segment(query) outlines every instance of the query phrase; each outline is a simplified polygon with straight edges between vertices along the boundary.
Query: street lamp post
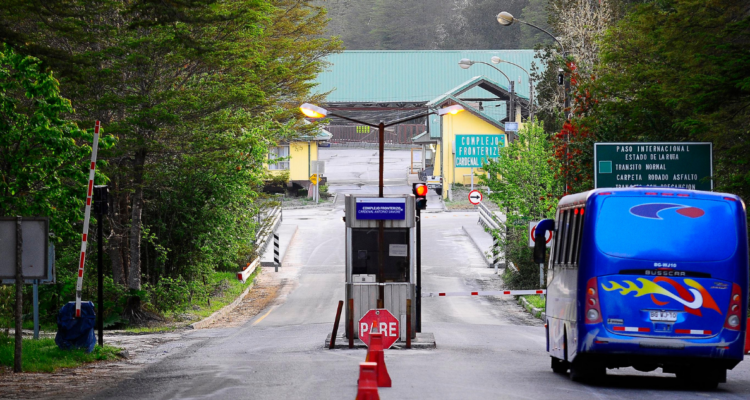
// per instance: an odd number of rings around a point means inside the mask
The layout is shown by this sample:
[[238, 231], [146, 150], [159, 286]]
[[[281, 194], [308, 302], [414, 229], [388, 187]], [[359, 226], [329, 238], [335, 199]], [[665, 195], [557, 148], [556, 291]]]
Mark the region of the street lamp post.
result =
[[510, 93], [510, 99], [508, 107], [508, 121], [513, 122], [515, 121], [515, 103], [514, 99], [515, 95], [514, 85], [514, 81], [507, 76], [507, 75], [494, 65], [485, 62], [479, 61], [475, 61], [468, 59], [461, 59], [458, 64], [461, 68], [466, 69], [470, 68], [474, 64], [482, 64], [487, 65], [493, 68], [501, 74], [507, 79], [509, 83]]
[[[567, 60], [567, 52], [564, 46], [557, 37], [556, 37], [549, 32], [533, 24], [518, 19], [508, 12], [503, 11], [496, 16], [497, 22], [504, 26], [509, 26], [516, 22], [522, 23], [537, 29], [545, 33], [554, 39], [561, 48], [563, 54], [563, 58]], [[570, 99], [569, 95], [570, 89], [570, 82], [567, 78], [564, 83], [565, 97], [564, 109], [566, 120], [570, 119]], [[567, 193], [569, 185], [569, 176], [568, 168], [566, 168], [565, 179], [565, 193]], [[566, 146], [565, 165], [568, 166], [568, 146]], [[569, 145], [570, 140], [569, 134], [566, 139]]]
[[527, 75], [529, 79], [530, 88], [529, 97], [529, 118], [532, 122], [533, 120], [533, 79], [530, 73], [524, 68], [517, 64], [504, 60], [497, 56], [492, 56], [491, 60], [493, 64], [503, 63], [507, 63], [515, 66], [519, 68], [524, 71]]
[[[567, 59], [567, 52], [564, 46], [560, 40], [545, 29], [524, 21], [518, 19], [508, 12], [503, 11], [496, 16], [497, 22], [504, 26], [510, 26], [515, 22], [522, 23], [537, 29], [549, 35], [561, 48], [564, 59]], [[565, 112], [566, 118], [569, 118], [570, 103], [569, 92], [570, 88], [568, 79], [565, 82]]]
[[[384, 180], [384, 136], [385, 128], [428, 116], [434, 114], [443, 115], [450, 114], [454, 115], [465, 110], [461, 105], [454, 105], [431, 111], [424, 112], [411, 116], [391, 121], [387, 123], [381, 121], [377, 124], [371, 123], [330, 112], [324, 108], [309, 103], [305, 103], [300, 106], [301, 113], [310, 118], [317, 119], [333, 116], [346, 120], [378, 129], [379, 147], [379, 197], [383, 198]], [[384, 283], [384, 221], [380, 220], [378, 225], [379, 227], [379, 237], [378, 244], [379, 260], [378, 283]], [[379, 285], [378, 308], [384, 308], [384, 285]], [[417, 277], [419, 277], [416, 283], [416, 295], [418, 299], [421, 297], [421, 272], [418, 265]]]

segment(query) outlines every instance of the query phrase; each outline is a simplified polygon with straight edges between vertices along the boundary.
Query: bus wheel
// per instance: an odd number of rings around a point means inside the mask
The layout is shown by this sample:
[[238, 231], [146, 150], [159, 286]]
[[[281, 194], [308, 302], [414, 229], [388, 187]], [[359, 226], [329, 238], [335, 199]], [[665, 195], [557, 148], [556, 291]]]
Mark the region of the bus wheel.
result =
[[687, 386], [702, 390], [715, 390], [720, 382], [725, 382], [726, 369], [716, 369], [706, 370], [692, 369], [690, 370], [685, 370], [677, 372], [676, 375], [677, 379]]
[[606, 368], [603, 364], [592, 363], [584, 364], [578, 357], [574, 362], [570, 364], [570, 379], [576, 382], [595, 381], [596, 379], [600, 379], [606, 376]]
[[557, 373], [562, 374], [566, 373], [569, 368], [569, 363], [567, 363], [567, 362], [554, 357], [550, 357], [551, 359], [551, 367], [554, 373]]

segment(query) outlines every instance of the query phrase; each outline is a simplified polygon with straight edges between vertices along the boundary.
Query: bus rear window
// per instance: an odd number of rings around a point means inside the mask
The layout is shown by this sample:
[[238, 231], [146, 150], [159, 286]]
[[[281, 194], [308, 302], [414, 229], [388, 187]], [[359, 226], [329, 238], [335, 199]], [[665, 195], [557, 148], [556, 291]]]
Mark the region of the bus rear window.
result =
[[610, 256], [633, 259], [673, 262], [704, 262], [725, 260], [733, 255], [737, 247], [737, 233], [736, 220], [729, 205], [721, 201], [670, 198], [622, 197], [610, 197], [605, 199], [599, 211], [595, 225], [595, 239], [599, 250]]

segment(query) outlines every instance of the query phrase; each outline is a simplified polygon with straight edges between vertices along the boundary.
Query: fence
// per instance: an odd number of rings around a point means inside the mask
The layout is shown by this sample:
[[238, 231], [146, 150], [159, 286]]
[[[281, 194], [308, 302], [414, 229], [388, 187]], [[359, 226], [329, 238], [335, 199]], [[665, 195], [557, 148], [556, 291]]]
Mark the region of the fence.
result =
[[[369, 126], [355, 125], [339, 125], [337, 126], [330, 126], [325, 129], [333, 135], [330, 141], [337, 144], [356, 143], [378, 143], [378, 130]], [[385, 144], [411, 144], [413, 137], [426, 131], [426, 126], [423, 124], [400, 124], [386, 129], [384, 133]]]

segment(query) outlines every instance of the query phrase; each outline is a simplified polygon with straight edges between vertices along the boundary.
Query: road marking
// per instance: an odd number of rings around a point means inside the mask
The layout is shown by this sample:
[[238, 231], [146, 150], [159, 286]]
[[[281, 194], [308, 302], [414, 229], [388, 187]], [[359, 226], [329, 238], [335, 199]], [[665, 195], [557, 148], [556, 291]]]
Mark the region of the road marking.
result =
[[268, 312], [253, 322], [252, 326], [254, 326], [261, 322], [264, 318], [265, 318], [274, 310], [276, 306], [273, 306]]

